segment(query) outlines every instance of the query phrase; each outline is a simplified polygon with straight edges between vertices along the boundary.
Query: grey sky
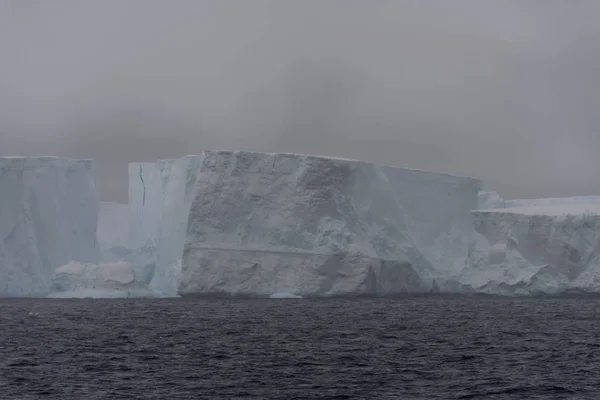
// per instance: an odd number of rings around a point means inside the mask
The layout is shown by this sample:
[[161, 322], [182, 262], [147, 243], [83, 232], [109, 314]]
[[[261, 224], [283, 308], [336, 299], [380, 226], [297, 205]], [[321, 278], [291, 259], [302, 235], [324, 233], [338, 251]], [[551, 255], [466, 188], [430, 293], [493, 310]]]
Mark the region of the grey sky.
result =
[[104, 199], [126, 201], [127, 163], [181, 156], [212, 148], [296, 152], [356, 158], [391, 165], [477, 177], [506, 197], [525, 197], [600, 194], [600, 1], [594, 0], [208, 0], [2, 0], [0, 4], [0, 155], [51, 155], [97, 158], [99, 188]]

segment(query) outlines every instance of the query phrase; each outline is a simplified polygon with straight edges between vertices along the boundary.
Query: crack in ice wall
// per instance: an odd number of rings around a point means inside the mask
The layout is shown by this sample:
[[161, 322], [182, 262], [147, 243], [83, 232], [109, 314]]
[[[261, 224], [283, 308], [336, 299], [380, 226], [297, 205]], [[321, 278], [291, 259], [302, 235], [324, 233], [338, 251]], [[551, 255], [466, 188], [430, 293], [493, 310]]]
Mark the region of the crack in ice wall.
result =
[[[154, 163], [133, 163], [129, 165], [130, 179], [129, 204], [131, 216], [131, 238], [133, 253], [131, 260], [140, 270], [140, 274], [151, 287], [163, 295], [176, 295], [178, 286], [182, 255], [188, 216], [196, 186], [196, 178], [202, 156], [186, 156], [179, 159], [167, 160], [160, 160]], [[144, 175], [145, 179], [134, 178]]]
[[143, 193], [142, 202], [142, 206], [146, 205], [145, 204], [146, 194], [146, 188], [143, 177], [143, 172], [142, 165], [140, 165], [139, 170], [139, 175], [142, 187]]

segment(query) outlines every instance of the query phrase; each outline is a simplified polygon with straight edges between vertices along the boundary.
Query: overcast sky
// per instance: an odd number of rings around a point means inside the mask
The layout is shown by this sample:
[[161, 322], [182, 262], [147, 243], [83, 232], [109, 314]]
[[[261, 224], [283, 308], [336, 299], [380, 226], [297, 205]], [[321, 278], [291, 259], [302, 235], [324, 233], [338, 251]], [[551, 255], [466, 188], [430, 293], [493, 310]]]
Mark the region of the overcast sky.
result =
[[98, 187], [104, 200], [126, 201], [127, 163], [196, 154], [204, 149], [227, 148], [243, 150], [295, 152], [355, 158], [391, 165], [476, 177], [506, 198], [600, 194], [600, 0], [93, 0], [1, 0], [0, 5], [0, 155], [54, 155], [97, 159]]

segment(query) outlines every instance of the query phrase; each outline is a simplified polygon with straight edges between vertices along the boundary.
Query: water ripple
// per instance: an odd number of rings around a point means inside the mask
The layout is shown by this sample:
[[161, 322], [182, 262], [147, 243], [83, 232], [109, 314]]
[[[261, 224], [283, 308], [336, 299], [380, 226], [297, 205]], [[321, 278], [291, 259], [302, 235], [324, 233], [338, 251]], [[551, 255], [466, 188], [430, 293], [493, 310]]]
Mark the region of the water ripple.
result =
[[600, 397], [600, 378], [596, 371], [600, 361], [600, 344], [596, 336], [599, 321], [596, 317], [600, 301], [571, 299], [507, 299], [485, 298], [420, 297], [403, 299], [267, 300], [0, 300], [0, 399], [197, 399], [410, 399], [587, 399]]

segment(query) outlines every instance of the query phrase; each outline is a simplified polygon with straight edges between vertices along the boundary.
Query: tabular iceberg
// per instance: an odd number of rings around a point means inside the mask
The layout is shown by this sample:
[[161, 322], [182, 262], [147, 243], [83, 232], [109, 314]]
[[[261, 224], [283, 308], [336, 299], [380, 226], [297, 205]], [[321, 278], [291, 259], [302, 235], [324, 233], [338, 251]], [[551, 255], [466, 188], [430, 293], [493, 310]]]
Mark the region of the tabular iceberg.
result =
[[[289, 293], [303, 297], [345, 295], [387, 295], [432, 291], [435, 268], [419, 249], [418, 242], [434, 247], [441, 233], [468, 229], [469, 209], [476, 207], [480, 181], [383, 166], [351, 160], [293, 154], [275, 154], [227, 151], [204, 151], [200, 157], [201, 164], [196, 176], [197, 191], [189, 213], [179, 292], [183, 296], [212, 294], [269, 296], [274, 293]], [[426, 210], [445, 204], [449, 207], [445, 210]]]
[[[473, 212], [474, 228], [481, 235], [472, 245], [469, 250], [469, 257], [461, 278], [460, 282], [479, 292], [508, 295], [556, 294], [574, 290], [593, 291], [599, 283], [589, 283], [598, 270], [598, 256], [600, 252], [600, 206], [592, 202], [582, 202], [573, 205], [513, 207], [502, 210], [481, 210]], [[552, 204], [551, 200], [544, 204]]]
[[0, 297], [36, 297], [45, 296], [49, 293], [52, 276], [56, 268], [73, 260], [88, 262], [98, 262], [99, 258], [96, 235], [99, 201], [95, 187], [94, 164], [92, 160], [75, 160], [50, 157], [27, 158], [21, 157], [0, 157], [0, 265]]

